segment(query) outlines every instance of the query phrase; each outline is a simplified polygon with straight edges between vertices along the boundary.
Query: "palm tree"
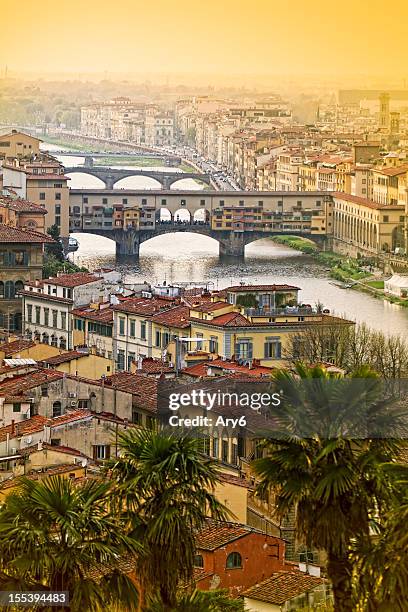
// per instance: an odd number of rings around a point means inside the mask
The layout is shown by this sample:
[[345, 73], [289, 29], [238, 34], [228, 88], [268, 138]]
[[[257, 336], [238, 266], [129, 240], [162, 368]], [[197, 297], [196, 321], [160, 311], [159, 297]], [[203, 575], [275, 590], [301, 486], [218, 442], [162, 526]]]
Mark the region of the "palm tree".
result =
[[227, 518], [228, 512], [224, 506], [218, 502], [212, 492], [219, 479], [219, 473], [215, 463], [201, 454], [200, 440], [185, 435], [149, 430], [133, 429], [119, 435], [120, 456], [111, 462], [111, 474], [114, 484], [114, 495], [133, 528], [133, 536], [143, 544], [144, 552], [138, 558], [138, 570], [147, 598], [158, 598], [166, 610], [173, 610], [177, 600], [177, 589], [180, 581], [190, 581], [193, 572], [195, 548], [195, 532], [202, 527], [207, 516], [220, 520]]
[[392, 500], [394, 492], [392, 479], [382, 465], [396, 456], [398, 443], [391, 439], [402, 425], [403, 413], [390, 402], [381, 398], [381, 383], [375, 374], [367, 368], [361, 368], [349, 377], [331, 377], [323, 367], [310, 368], [298, 363], [295, 374], [285, 371], [278, 372], [274, 378], [283, 399], [278, 414], [274, 416], [275, 431], [264, 436], [264, 456], [254, 462], [253, 467], [259, 481], [259, 493], [272, 492], [278, 514], [282, 520], [292, 508], [296, 508], [296, 529], [305, 540], [307, 546], [327, 551], [327, 571], [333, 587], [335, 611], [346, 612], [354, 609], [352, 587], [353, 566], [349, 549], [356, 538], [369, 539], [374, 519], [381, 517]]
[[40, 481], [22, 478], [17, 490], [9, 494], [0, 510], [0, 560], [2, 567], [0, 578], [0, 590], [36, 590], [69, 591], [71, 610], [95, 611], [108, 609], [109, 604], [122, 603], [126, 610], [138, 610], [138, 590], [121, 566], [123, 559], [131, 561], [142, 548], [134, 540], [125, 534], [124, 526], [110, 511], [108, 502], [109, 484], [95, 480], [87, 481], [83, 484], [77, 484], [70, 479], [57, 476], [52, 476]]

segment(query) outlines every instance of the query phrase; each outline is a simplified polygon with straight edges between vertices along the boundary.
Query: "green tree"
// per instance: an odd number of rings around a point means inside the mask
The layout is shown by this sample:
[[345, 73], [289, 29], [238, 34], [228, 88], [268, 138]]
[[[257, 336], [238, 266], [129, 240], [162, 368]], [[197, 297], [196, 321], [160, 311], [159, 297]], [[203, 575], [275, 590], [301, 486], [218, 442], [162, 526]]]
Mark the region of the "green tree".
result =
[[46, 252], [53, 255], [56, 259], [60, 261], [64, 261], [64, 253], [62, 244], [60, 238], [60, 231], [58, 225], [54, 224], [47, 229], [47, 233], [52, 239], [53, 237], [54, 242], [46, 245]]
[[120, 456], [111, 462], [111, 475], [114, 482], [114, 497], [121, 505], [133, 529], [132, 536], [143, 544], [143, 551], [138, 559], [138, 572], [146, 600], [159, 600], [165, 610], [173, 610], [177, 602], [177, 590], [181, 581], [187, 582], [192, 578], [195, 550], [195, 531], [202, 527], [208, 515], [216, 519], [225, 519], [228, 513], [225, 507], [217, 501], [212, 491], [219, 480], [219, 473], [215, 463], [201, 454], [200, 440], [184, 435], [180, 436], [162, 431], [132, 429], [119, 435]]
[[0, 510], [0, 559], [2, 568], [0, 575], [0, 590], [36, 590], [69, 591], [71, 609], [93, 612], [109, 609], [109, 605], [123, 604], [126, 610], [137, 610], [138, 590], [126, 573], [121, 571], [118, 561], [122, 555], [133, 557], [140, 550], [140, 546], [124, 532], [124, 526], [111, 511], [108, 502], [109, 484], [94, 480], [81, 485], [59, 476], [51, 476], [39, 482], [23, 478], [17, 490], [8, 496]]
[[254, 470], [260, 482], [258, 491], [264, 495], [270, 492], [274, 497], [278, 515], [283, 519], [291, 509], [296, 508], [296, 530], [308, 548], [324, 550], [327, 554], [327, 571], [333, 587], [335, 611], [347, 612], [355, 609], [353, 602], [353, 571], [352, 550], [356, 539], [369, 540], [373, 523], [391, 507], [394, 495], [394, 481], [382, 465], [395, 457], [398, 451], [398, 443], [392, 439], [403, 425], [403, 414], [396, 404], [382, 398], [381, 383], [374, 373], [365, 367], [355, 372], [350, 378], [330, 378], [326, 370], [320, 367], [308, 368], [298, 363], [295, 375], [285, 370], [274, 375], [277, 387], [281, 392], [282, 402], [276, 420], [276, 431], [264, 440], [264, 456], [254, 462]]

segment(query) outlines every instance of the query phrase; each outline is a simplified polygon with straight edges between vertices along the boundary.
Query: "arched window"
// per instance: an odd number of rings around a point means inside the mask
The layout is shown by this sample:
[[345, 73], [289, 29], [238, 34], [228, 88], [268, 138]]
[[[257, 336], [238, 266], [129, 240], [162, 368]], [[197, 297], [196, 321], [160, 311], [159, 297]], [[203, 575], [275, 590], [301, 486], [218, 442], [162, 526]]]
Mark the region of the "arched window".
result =
[[239, 552], [233, 552], [228, 555], [226, 563], [226, 569], [242, 568], [242, 558]]
[[60, 337], [60, 339], [58, 340], [60, 340], [59, 344], [60, 348], [65, 349], [66, 349], [66, 341], [65, 337]]
[[15, 293], [14, 282], [12, 281], [6, 281], [5, 284], [5, 293], [4, 297], [7, 299], [12, 299], [15, 297]]
[[57, 345], [58, 340], [56, 336], [53, 334], [51, 337], [51, 345], [56, 347]]
[[49, 344], [49, 334], [44, 332], [42, 336], [42, 342], [45, 344]]
[[53, 404], [53, 412], [52, 416], [55, 417], [61, 416], [62, 412], [62, 406], [60, 401], [55, 401]]
[[19, 281], [21, 280], [15, 282], [15, 293], [16, 295], [24, 289], [24, 285], [23, 281]]
[[199, 568], [203, 568], [204, 566], [203, 556], [199, 554], [196, 554], [194, 557], [194, 567]]

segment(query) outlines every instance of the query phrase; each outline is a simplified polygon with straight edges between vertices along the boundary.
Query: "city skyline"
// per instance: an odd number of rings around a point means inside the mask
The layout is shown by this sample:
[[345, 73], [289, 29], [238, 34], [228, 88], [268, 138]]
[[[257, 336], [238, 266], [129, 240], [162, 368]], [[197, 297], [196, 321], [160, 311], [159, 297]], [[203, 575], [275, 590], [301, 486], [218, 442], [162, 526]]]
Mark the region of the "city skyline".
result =
[[[175, 4], [161, 0], [153, 5], [127, 0], [119, 0], [116, 11], [113, 15], [107, 4], [92, 0], [85, 5], [77, 0], [59, 2], [57, 11], [54, 3], [46, 0], [39, 5], [28, 2], [24, 8], [25, 20], [19, 20], [20, 6], [8, 0], [0, 0], [5, 27], [0, 46], [3, 70], [6, 65], [10, 72], [27, 73], [84, 74], [88, 73], [133, 74], [176, 74], [241, 76], [243, 86], [246, 78], [256, 75], [314, 76], [331, 79], [359, 76], [363, 79], [374, 74], [391, 79], [398, 78], [402, 87], [406, 78], [404, 60], [408, 50], [407, 36], [408, 8], [402, 1], [398, 3], [398, 21], [384, 14], [383, 4], [377, 1], [371, 2], [369, 12], [363, 4], [356, 6], [348, 0], [339, 7], [330, 5], [320, 0], [312, 5], [296, 0], [290, 6], [271, 0], [257, 0], [251, 3], [228, 0], [220, 4], [212, 0], [204, 5], [178, 0]], [[15, 23], [19, 23], [19, 34], [26, 44], [15, 47]]]

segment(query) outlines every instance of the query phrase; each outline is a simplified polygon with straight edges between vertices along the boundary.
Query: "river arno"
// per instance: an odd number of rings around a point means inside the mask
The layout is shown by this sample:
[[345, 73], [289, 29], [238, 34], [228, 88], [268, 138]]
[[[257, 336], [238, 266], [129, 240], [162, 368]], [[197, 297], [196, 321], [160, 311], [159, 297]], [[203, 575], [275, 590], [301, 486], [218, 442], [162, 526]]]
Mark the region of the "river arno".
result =
[[[85, 266], [91, 270], [102, 266], [115, 267], [121, 271], [125, 281], [174, 282], [210, 282], [212, 287], [220, 288], [243, 281], [248, 284], [283, 282], [293, 284], [301, 288], [300, 299], [305, 303], [315, 304], [320, 301], [333, 312], [359, 322], [366, 322], [370, 327], [389, 333], [408, 337], [408, 308], [404, 308], [353, 290], [345, 290], [331, 284], [326, 268], [309, 257], [265, 239], [247, 246], [245, 260], [221, 260], [218, 256], [218, 243], [210, 238], [193, 234], [182, 233], [160, 236], [142, 244], [139, 260], [115, 261], [115, 243], [101, 237], [74, 233], [80, 244], [79, 250], [72, 257], [76, 263]], [[157, 187], [147, 177], [129, 177], [121, 187], [150, 189]], [[99, 187], [97, 178], [81, 174], [72, 175], [71, 185], [75, 187]], [[179, 189], [201, 188], [191, 179], [186, 179], [186, 185], [182, 180], [176, 185]], [[81, 165], [82, 159], [71, 158], [63, 160], [68, 166]]]

